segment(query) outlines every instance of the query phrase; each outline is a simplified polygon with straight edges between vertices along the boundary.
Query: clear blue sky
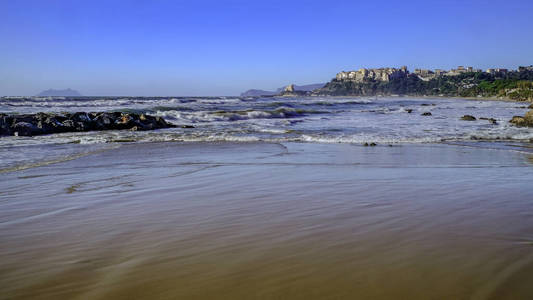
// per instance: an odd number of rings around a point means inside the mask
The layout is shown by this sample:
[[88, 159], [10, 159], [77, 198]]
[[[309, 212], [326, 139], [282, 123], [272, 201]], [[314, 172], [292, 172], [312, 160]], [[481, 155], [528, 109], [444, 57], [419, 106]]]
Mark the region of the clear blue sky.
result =
[[32, 95], [49, 88], [73, 88], [86, 95], [236, 95], [249, 88], [273, 89], [290, 83], [303, 84], [329, 81], [338, 71], [369, 67], [396, 66], [406, 65], [410, 68], [449, 68], [461, 65], [485, 68], [490, 66], [511, 68], [533, 64], [533, 0], [482, 1], [252, 1], [94, 1], [44, 1], [0, 0], [0, 95]]

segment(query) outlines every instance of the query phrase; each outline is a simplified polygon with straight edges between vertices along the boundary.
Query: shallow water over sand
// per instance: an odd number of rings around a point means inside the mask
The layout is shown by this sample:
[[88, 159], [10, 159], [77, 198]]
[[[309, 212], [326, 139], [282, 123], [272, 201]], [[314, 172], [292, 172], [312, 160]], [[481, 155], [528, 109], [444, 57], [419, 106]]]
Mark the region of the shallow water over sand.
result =
[[294, 299], [531, 299], [533, 295], [533, 167], [530, 154], [477, 144], [473, 147], [441, 144], [365, 147], [345, 144], [187, 143], [148, 143], [144, 144], [124, 144], [118, 148], [99, 151], [67, 161], [0, 175], [0, 298], [85, 299], [129, 299], [133, 298], [184, 299], [208, 298], [229, 299], [271, 298]]

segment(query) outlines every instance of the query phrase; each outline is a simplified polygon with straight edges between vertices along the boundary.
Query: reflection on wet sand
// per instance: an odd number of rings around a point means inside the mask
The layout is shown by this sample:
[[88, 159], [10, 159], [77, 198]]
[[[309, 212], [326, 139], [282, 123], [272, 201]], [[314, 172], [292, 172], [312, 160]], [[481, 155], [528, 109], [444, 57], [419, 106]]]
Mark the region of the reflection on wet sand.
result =
[[32, 298], [53, 299], [201, 299], [207, 298], [230, 299], [270, 298], [293, 299], [403, 299], [527, 299], [533, 297], [533, 193], [531, 189], [532, 157], [519, 152], [448, 145], [424, 145], [369, 148], [349, 145], [289, 144], [163, 144], [130, 145], [61, 163], [4, 174], [0, 186], [0, 285], [2, 299]]

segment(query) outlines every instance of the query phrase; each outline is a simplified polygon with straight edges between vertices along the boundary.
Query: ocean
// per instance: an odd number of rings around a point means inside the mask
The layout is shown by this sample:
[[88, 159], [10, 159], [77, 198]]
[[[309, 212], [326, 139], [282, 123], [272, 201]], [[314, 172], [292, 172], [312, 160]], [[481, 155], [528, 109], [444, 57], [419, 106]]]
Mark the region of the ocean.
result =
[[[266, 98], [214, 97], [177, 97], [137, 98], [133, 97], [43, 98], [34, 97], [18, 99], [0, 98], [0, 113], [74, 112], [83, 111], [123, 111], [140, 112], [162, 117], [174, 124], [192, 128], [177, 128], [143, 132], [121, 131], [100, 131], [77, 133], [66, 133], [32, 137], [1, 137], [0, 142], [0, 154], [2, 158], [2, 169], [22, 168], [43, 162], [56, 160], [109, 147], [113, 144], [127, 142], [264, 142], [304, 142], [362, 144], [367, 143], [388, 144], [487, 141], [511, 141], [526, 142], [533, 138], [533, 132], [527, 128], [517, 128], [507, 122], [515, 115], [523, 115], [526, 110], [526, 104], [511, 102], [466, 100], [443, 98], [418, 99], [405, 97], [383, 98], [323, 98], [319, 97], [301, 98], [270, 97]], [[459, 119], [466, 114], [476, 116], [478, 121], [464, 121]], [[478, 118], [492, 118], [496, 120], [496, 124]], [[429, 111], [432, 116], [422, 116]]]

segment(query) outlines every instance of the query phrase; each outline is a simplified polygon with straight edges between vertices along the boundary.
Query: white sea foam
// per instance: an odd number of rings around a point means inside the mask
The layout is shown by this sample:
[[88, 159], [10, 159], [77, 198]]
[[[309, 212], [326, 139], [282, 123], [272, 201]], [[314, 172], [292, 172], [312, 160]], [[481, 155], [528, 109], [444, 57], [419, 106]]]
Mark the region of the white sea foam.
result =
[[[214, 141], [248, 142], [253, 141], [284, 142], [353, 143], [367, 143], [374, 142], [380, 144], [413, 143], [430, 143], [448, 141], [508, 140], [517, 141], [528, 141], [533, 138], [533, 131], [529, 128], [517, 128], [507, 122], [515, 115], [523, 115], [526, 110], [523, 104], [494, 101], [470, 101], [457, 99], [363, 98], [327, 98], [323, 97], [301, 98], [261, 98], [247, 99], [232, 97], [198, 98], [169, 97], [165, 98], [88, 98], [76, 99], [62, 98], [0, 99], [0, 113], [14, 113], [94, 111], [136, 111], [163, 117], [168, 121], [179, 126], [177, 128], [144, 132], [112, 131], [54, 134], [34, 137], [0, 137], [0, 154], [4, 163], [22, 158], [16, 154], [7, 158], [6, 151], [16, 151], [25, 147], [40, 147], [46, 145], [94, 145], [125, 142], [179, 141], [183, 142]], [[479, 120], [469, 122], [460, 120], [465, 114], [474, 115]], [[494, 124], [479, 117], [495, 118], [499, 124]], [[431, 112], [432, 116], [422, 116], [422, 112]], [[181, 125], [191, 125], [195, 128], [181, 128]]]

